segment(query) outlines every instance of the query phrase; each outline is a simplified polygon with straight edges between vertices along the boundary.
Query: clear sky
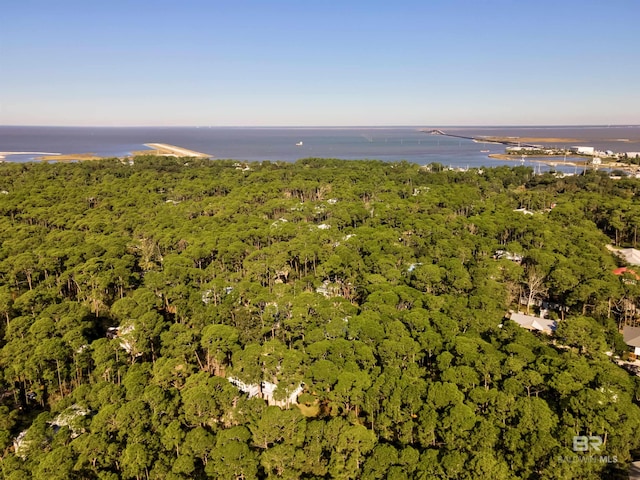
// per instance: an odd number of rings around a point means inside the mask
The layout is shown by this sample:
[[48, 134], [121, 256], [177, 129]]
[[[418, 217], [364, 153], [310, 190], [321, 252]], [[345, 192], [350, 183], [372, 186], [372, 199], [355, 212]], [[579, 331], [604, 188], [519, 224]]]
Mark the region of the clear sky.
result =
[[448, 125], [640, 124], [640, 0], [405, 0], [387, 1], [367, 0], [179, 0], [2, 0], [0, 8], [0, 125], [161, 125], [264, 126]]

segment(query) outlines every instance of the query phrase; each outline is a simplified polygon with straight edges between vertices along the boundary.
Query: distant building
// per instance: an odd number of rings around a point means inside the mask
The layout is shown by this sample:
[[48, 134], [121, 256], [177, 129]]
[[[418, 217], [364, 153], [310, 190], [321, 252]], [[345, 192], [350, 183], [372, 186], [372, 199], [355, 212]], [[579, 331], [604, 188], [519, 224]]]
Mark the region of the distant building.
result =
[[537, 317], [513, 312], [510, 316], [510, 319], [515, 322], [523, 328], [533, 331], [539, 331], [550, 335], [557, 327], [556, 321]]
[[241, 391], [248, 394], [249, 398], [256, 397], [261, 398], [267, 401], [268, 405], [273, 406], [277, 406], [281, 408], [287, 408], [292, 405], [297, 404], [297, 397], [301, 394], [304, 389], [304, 384], [300, 384], [292, 391], [286, 391], [287, 396], [282, 400], [276, 400], [274, 397], [275, 392], [278, 387], [279, 386], [270, 382], [264, 381], [259, 384], [246, 384], [240, 380], [229, 376], [228, 381], [237, 387]]
[[332, 282], [328, 279], [325, 279], [321, 285], [314, 290], [318, 293], [322, 295], [326, 298], [330, 298], [340, 296], [342, 291], [341, 285], [337, 282]]
[[528, 152], [526, 153], [532, 152], [536, 152], [544, 148], [542, 147], [544, 146], [535, 145], [537, 146], [509, 146], [504, 149], [507, 153]]
[[640, 265], [640, 250], [630, 248], [616, 249], [608, 245], [608, 249], [623, 259], [627, 263], [631, 265]]
[[521, 263], [523, 259], [522, 255], [503, 250], [496, 250], [492, 258], [495, 259], [504, 259], [516, 262], [517, 263]]
[[534, 213], [535, 212], [525, 209], [527, 208], [521, 207], [523, 208], [514, 209], [514, 212], [520, 212], [526, 215], [533, 215]]
[[636, 284], [636, 280], [640, 280], [640, 276], [633, 270], [629, 268], [625, 267], [621, 267], [616, 269], [611, 272], [615, 275], [619, 276], [623, 276], [627, 273], [627, 276], [631, 276], [635, 277], [635, 280], [627, 278], [623, 280], [625, 283]]
[[630, 347], [633, 354], [636, 355], [640, 355], [640, 327], [625, 326], [622, 332], [625, 343]]
[[581, 155], [593, 155], [595, 151], [594, 147], [590, 146], [573, 146], [569, 148], [571, 152]]
[[135, 325], [131, 324], [132, 325], [126, 325], [115, 327], [110, 327], [107, 329], [106, 336], [109, 339], [119, 339], [120, 347], [127, 351], [131, 355], [135, 358], [144, 355], [139, 350], [138, 352], [135, 337], [134, 339], [133, 333], [135, 330]]
[[628, 158], [640, 158], [640, 152], [626, 152], [625, 154], [627, 157]]

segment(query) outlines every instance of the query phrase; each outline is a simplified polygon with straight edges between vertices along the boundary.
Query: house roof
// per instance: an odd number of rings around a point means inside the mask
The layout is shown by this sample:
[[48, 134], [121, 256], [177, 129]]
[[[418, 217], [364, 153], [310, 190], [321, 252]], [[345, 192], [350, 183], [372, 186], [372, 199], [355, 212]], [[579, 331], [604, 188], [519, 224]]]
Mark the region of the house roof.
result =
[[625, 274], [623, 273], [627, 273], [633, 275], [638, 280], [640, 280], [640, 276], [633, 270], [629, 268], [625, 267], [620, 267], [616, 269], [612, 271], [612, 273], [619, 276]]
[[628, 346], [635, 347], [640, 347], [640, 327], [625, 326], [623, 329], [623, 335], [624, 341]]
[[614, 252], [624, 259], [628, 264], [633, 265], [640, 265], [640, 250], [632, 248], [625, 248], [623, 249], [615, 249]]
[[553, 320], [545, 319], [533, 316], [517, 313], [512, 313], [510, 317], [511, 320], [514, 321], [524, 328], [531, 330], [541, 331], [550, 333], [556, 329], [556, 322]]

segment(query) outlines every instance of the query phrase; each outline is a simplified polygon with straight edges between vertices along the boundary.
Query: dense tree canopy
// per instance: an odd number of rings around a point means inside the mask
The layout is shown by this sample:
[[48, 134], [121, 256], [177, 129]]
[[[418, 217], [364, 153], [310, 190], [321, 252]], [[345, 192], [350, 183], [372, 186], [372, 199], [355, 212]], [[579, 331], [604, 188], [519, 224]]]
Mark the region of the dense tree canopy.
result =
[[[132, 166], [116, 159], [72, 164], [0, 164], [0, 448], [4, 478], [188, 479], [196, 478], [479, 479], [622, 478], [639, 446], [638, 379], [616, 365], [605, 352], [626, 356], [618, 327], [635, 321], [639, 288], [633, 278], [611, 273], [621, 262], [604, 246], [636, 246], [640, 218], [640, 180], [610, 180], [605, 173], [559, 178], [520, 167], [455, 172], [405, 163], [308, 159], [291, 164], [264, 162], [239, 166], [231, 161], [138, 157]], [[534, 334], [505, 319], [508, 309], [535, 312], [543, 299], [559, 325], [554, 336]], [[603, 441], [596, 462], [571, 449], [574, 436], [599, 436]], [[243, 392], [241, 386], [257, 386], [257, 397]], [[272, 401], [262, 399], [273, 386]]]

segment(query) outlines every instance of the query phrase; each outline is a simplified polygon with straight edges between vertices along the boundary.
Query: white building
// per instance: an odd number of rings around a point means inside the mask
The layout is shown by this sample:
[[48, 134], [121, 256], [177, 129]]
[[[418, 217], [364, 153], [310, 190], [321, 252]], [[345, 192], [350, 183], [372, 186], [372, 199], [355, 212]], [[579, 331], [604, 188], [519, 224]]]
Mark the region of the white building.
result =
[[582, 155], [593, 155], [595, 151], [594, 147], [590, 146], [572, 146], [570, 149], [571, 152]]
[[614, 248], [609, 245], [608, 244], [607, 248], [614, 253], [620, 257], [625, 260], [625, 262], [631, 265], [640, 265], [640, 250], [635, 249], [631, 248], [624, 248], [620, 249]]
[[640, 355], [640, 327], [624, 326], [622, 334], [623, 334], [624, 342], [630, 347], [632, 352], [637, 356]]
[[535, 212], [525, 209], [527, 208], [522, 207], [522, 208], [515, 209], [512, 211], [516, 212], [520, 212], [526, 215], [533, 215], [534, 213]]
[[278, 387], [279, 386], [268, 381], [264, 381], [259, 384], [246, 384], [240, 380], [229, 376], [228, 381], [237, 387], [241, 391], [248, 394], [249, 398], [256, 397], [261, 398], [267, 401], [268, 405], [273, 406], [277, 406], [281, 408], [287, 408], [293, 405], [297, 404], [297, 397], [301, 394], [304, 389], [304, 384], [299, 384], [293, 391], [285, 390], [286, 397], [282, 400], [276, 400], [274, 397], [275, 392]]
[[513, 312], [510, 316], [510, 319], [526, 329], [533, 331], [539, 331], [550, 335], [556, 328], [557, 323], [553, 320], [547, 319]]
[[521, 263], [523, 259], [522, 255], [521, 255], [504, 250], [497, 250], [494, 254], [492, 258], [495, 259], [504, 259], [516, 262], [517, 263]]

